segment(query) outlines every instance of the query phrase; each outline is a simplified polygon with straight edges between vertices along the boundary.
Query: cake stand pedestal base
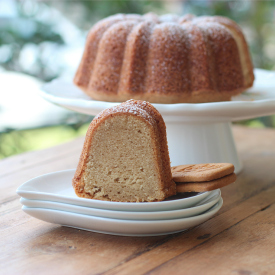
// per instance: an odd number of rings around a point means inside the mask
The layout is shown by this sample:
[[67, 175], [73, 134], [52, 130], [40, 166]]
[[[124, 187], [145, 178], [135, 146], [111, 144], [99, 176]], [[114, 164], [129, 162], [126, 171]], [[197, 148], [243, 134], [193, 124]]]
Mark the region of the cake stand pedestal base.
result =
[[232, 163], [235, 167], [235, 173], [239, 173], [242, 169], [242, 165], [239, 159], [236, 148], [230, 122], [210, 123], [205, 122], [201, 123], [198, 122], [194, 123], [173, 119], [170, 117], [164, 117], [167, 129], [167, 135], [171, 166], [174, 166], [186, 164], [213, 163]]
[[[167, 133], [171, 164], [173, 166], [184, 164], [189, 164], [217, 162], [226, 162], [234, 164], [236, 174], [242, 170], [242, 166], [239, 160], [234, 140], [231, 129], [231, 122], [250, 119], [275, 114], [275, 72], [258, 69], [254, 69], [255, 79], [253, 86], [245, 92], [232, 98], [232, 101], [226, 101], [195, 104], [190, 103], [164, 104], [153, 104], [163, 117], [167, 127]], [[53, 103], [83, 114], [96, 115], [104, 109], [118, 105], [118, 102], [109, 102], [92, 100], [73, 84], [71, 78], [67, 80], [59, 78], [45, 84], [40, 92], [41, 96]]]

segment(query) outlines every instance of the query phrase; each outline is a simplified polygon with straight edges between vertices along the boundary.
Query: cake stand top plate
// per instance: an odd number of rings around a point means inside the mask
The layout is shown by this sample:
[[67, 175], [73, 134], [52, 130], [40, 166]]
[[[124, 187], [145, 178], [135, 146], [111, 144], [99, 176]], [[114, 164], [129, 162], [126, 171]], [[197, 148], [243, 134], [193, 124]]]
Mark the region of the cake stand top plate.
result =
[[[187, 122], [226, 122], [242, 120], [275, 114], [275, 71], [268, 71], [260, 69], [254, 69], [255, 79], [254, 86], [240, 95], [232, 98], [232, 101], [223, 102], [203, 103], [192, 104], [188, 103], [166, 104], [153, 104], [165, 118], [165, 120], [183, 120]], [[101, 111], [105, 109], [120, 104], [117, 102], [109, 102], [92, 100], [78, 88], [69, 80], [58, 78], [44, 85], [40, 91], [40, 95], [45, 99], [53, 103], [77, 112], [90, 115], [96, 115]]]

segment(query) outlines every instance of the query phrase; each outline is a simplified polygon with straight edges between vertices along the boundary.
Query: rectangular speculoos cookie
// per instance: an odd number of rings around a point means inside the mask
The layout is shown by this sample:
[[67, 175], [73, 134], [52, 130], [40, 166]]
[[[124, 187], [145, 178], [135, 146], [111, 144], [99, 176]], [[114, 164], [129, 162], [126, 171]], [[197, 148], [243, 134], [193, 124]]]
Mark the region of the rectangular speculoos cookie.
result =
[[234, 165], [230, 163], [207, 163], [203, 164], [198, 164], [182, 165], [171, 167], [173, 180], [176, 182], [201, 182], [214, 180], [228, 175], [233, 173], [234, 171]]

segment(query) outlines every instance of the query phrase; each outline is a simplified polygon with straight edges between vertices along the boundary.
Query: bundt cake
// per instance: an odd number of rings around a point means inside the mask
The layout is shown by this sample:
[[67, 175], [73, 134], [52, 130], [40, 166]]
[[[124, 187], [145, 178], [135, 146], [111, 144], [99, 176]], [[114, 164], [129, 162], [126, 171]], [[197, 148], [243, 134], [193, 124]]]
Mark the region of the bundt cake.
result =
[[128, 202], [161, 201], [168, 197], [176, 194], [176, 185], [172, 179], [166, 134], [166, 128], [162, 116], [149, 102], [130, 100], [117, 106], [104, 110], [95, 117], [88, 128], [83, 149], [75, 175], [73, 179], [73, 184], [76, 194], [81, 197], [102, 200]]
[[253, 68], [247, 44], [240, 28], [235, 22], [227, 18], [219, 16], [206, 16], [196, 17], [192, 15], [187, 15], [180, 17], [173, 15], [158, 16], [150, 13], [142, 16], [134, 14], [125, 15], [121, 14], [112, 16], [98, 22], [89, 32], [83, 56], [74, 79], [75, 84], [93, 99], [98, 100], [120, 102], [130, 99], [138, 99], [156, 103], [193, 103], [223, 101], [229, 101], [231, 97], [240, 93], [252, 86], [254, 81]]

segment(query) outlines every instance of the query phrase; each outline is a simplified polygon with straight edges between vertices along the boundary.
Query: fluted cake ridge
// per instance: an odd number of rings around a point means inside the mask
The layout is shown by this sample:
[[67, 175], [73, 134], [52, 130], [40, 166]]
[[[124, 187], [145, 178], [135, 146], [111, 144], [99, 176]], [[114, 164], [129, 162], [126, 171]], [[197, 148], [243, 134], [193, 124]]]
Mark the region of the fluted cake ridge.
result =
[[120, 14], [114, 15], [100, 21], [92, 27], [88, 35], [82, 59], [73, 82], [92, 98], [97, 100], [121, 102], [130, 99], [138, 99], [156, 103], [176, 103], [185, 102], [190, 103], [224, 101], [230, 100], [232, 96], [237, 95], [253, 85], [254, 77], [252, 64], [247, 44], [240, 27], [233, 21], [228, 18], [219, 16], [204, 16], [198, 17], [189, 14], [181, 17], [176, 15], [166, 15], [160, 16], [150, 13], [145, 15], [129, 14]]

